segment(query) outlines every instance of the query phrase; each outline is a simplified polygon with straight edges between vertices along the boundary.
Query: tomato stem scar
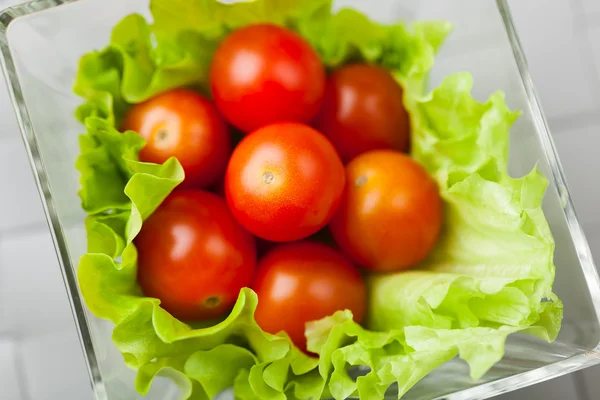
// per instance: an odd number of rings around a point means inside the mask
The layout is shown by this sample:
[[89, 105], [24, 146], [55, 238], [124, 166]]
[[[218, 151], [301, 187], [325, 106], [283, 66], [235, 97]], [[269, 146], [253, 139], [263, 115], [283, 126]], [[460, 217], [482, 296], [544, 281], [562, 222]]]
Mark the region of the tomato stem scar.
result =
[[265, 184], [269, 184], [273, 182], [275, 178], [274, 174], [270, 171], [265, 171], [262, 175], [262, 179]]
[[163, 141], [163, 140], [167, 139], [168, 135], [168, 130], [163, 128], [157, 132], [157, 138], [159, 141]]
[[367, 183], [368, 179], [365, 175], [361, 175], [356, 179], [355, 183], [357, 187], [360, 187]]
[[220, 298], [217, 296], [210, 296], [204, 300], [204, 306], [208, 308], [216, 308], [221, 302]]

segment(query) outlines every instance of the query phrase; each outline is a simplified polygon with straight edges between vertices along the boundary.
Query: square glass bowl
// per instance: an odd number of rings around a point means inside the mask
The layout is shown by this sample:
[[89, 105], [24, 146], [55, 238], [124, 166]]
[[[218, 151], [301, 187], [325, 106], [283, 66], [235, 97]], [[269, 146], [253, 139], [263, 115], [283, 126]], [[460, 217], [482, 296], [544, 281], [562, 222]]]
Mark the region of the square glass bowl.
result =
[[[554, 343], [548, 344], [527, 336], [513, 335], [508, 338], [505, 357], [478, 382], [470, 380], [466, 363], [457, 359], [439, 368], [418, 384], [406, 395], [406, 399], [482, 399], [556, 377], [600, 362], [600, 283], [588, 245], [576, 216], [554, 145], [538, 102], [506, 1], [458, 0], [338, 0], [337, 5], [354, 7], [381, 22], [401, 20], [442, 19], [454, 24], [454, 30], [441, 50], [430, 78], [429, 87], [437, 86], [445, 75], [460, 71], [470, 71], [474, 77], [473, 95], [481, 101], [497, 90], [504, 90], [508, 107], [524, 111], [511, 131], [510, 172], [513, 176], [523, 176], [535, 165], [551, 180], [544, 202], [544, 210], [556, 241], [555, 261], [556, 269], [555, 292], [564, 302], [564, 319], [562, 331]], [[78, 151], [78, 136], [82, 128], [72, 115], [80, 100], [71, 91], [79, 58], [83, 53], [104, 47], [116, 22], [129, 13], [138, 12], [148, 17], [148, 0], [40, 0], [9, 8], [0, 14], [0, 42], [4, 67], [12, 98], [51, 230], [79, 333], [96, 399], [140, 399], [134, 388], [134, 371], [129, 370], [111, 341], [111, 324], [93, 317], [84, 304], [76, 281], [76, 264], [86, 247], [84, 216], [77, 193], [79, 176], [74, 166]], [[179, 395], [177, 387], [167, 379], [158, 379], [145, 399], [175, 400]]]

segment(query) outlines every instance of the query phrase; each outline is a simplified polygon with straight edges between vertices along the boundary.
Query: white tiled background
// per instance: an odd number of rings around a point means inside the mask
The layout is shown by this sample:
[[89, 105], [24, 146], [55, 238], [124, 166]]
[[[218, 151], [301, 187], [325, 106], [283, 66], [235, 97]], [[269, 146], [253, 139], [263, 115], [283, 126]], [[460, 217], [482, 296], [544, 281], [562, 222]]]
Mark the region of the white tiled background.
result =
[[[0, 400], [83, 400], [92, 398], [85, 367], [55, 254], [12, 109], [3, 83], [0, 83], [0, 244]], [[528, 58], [530, 69], [538, 90], [566, 172], [579, 215], [595, 255], [600, 261], [600, 213], [596, 211], [600, 201], [600, 182], [597, 178], [600, 167], [600, 90], [600, 0], [511, 0], [513, 13]], [[548, 399], [594, 400], [600, 397], [600, 367], [590, 369], [499, 397], [503, 400]], [[0, 0], [0, 7], [16, 1]], [[59, 370], [55, 369], [57, 359], [61, 361]]]

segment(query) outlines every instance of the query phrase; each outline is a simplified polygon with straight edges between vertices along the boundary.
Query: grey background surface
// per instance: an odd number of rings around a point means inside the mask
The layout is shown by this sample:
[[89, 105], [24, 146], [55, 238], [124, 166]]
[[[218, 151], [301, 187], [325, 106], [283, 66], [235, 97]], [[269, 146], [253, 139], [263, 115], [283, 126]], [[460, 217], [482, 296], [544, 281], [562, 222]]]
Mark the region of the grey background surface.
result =
[[[91, 398], [91, 390], [57, 261], [11, 105], [3, 80], [0, 84], [0, 218], [0, 399], [15, 400], [81, 400]], [[595, 256], [600, 262], [600, 212], [596, 211], [600, 203], [600, 159], [598, 155], [600, 147], [600, 0], [511, 0], [511, 4], [516, 22], [535, 82], [562, 160], [577, 209]], [[600, 398], [600, 367], [586, 370], [498, 397], [503, 400], [554, 399], [591, 400]], [[0, 1], [0, 9], [17, 1]]]

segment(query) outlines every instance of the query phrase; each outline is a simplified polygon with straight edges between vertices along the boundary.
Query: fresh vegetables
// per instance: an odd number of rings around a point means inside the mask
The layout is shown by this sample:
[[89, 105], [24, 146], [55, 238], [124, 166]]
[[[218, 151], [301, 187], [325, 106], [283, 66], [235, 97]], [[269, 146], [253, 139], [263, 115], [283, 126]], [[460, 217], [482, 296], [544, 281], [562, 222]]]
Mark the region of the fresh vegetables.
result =
[[379, 66], [360, 63], [353, 63], [333, 71], [328, 78], [324, 103], [315, 122], [315, 127], [329, 138], [338, 150], [343, 160], [347, 163], [360, 154], [370, 150], [383, 149], [394, 149], [408, 153], [410, 141], [410, 119], [404, 105], [402, 88], [387, 70]]
[[410, 268], [424, 260], [437, 242], [442, 225], [443, 212], [441, 200], [436, 182], [427, 174], [426, 170], [408, 156], [393, 150], [375, 150], [362, 154], [352, 160], [346, 167], [347, 183], [341, 205], [331, 223], [331, 231], [336, 242], [359, 265], [378, 272], [388, 272]]
[[146, 142], [139, 155], [141, 161], [161, 164], [173, 156], [182, 164], [186, 176], [184, 186], [205, 188], [222, 179], [231, 149], [231, 138], [227, 126], [215, 107], [210, 101], [199, 94], [189, 90], [175, 89], [158, 95], [132, 107], [126, 115], [123, 127], [124, 131], [131, 130], [140, 134]]
[[210, 71], [210, 85], [215, 102], [221, 111], [232, 124], [247, 133], [273, 123], [294, 121], [308, 124], [318, 111], [323, 99], [325, 82], [325, 69], [316, 52], [302, 37], [291, 31], [272, 24], [254, 24], [239, 29], [227, 36], [216, 50]]
[[241, 289], [251, 285], [256, 265], [256, 247], [254, 238], [239, 226], [221, 197], [208, 192], [190, 189], [172, 193], [145, 222], [135, 240], [138, 253], [138, 281], [144, 294], [161, 299], [161, 306], [177, 318], [186, 321], [208, 320], [220, 317], [231, 309]]
[[[232, 386], [238, 399], [342, 399], [352, 395], [379, 400], [391, 384], [397, 384], [400, 397], [429, 372], [458, 355], [469, 364], [472, 378], [478, 379], [503, 356], [505, 337], [517, 331], [551, 341], [557, 338], [563, 307], [552, 291], [554, 242], [541, 208], [546, 181], [537, 170], [517, 180], [507, 174], [509, 128], [519, 115], [507, 108], [501, 93], [493, 94], [486, 103], [478, 103], [470, 96], [471, 78], [467, 73], [452, 75], [430, 93], [422, 92], [437, 49], [450, 29], [445, 22], [429, 22], [383, 26], [350, 9], [333, 13], [330, 0], [258, 0], [227, 5], [213, 0], [151, 0], [152, 27], [139, 15], [128, 16], [115, 27], [109, 47], [83, 56], [74, 90], [86, 100], [76, 113], [85, 126], [77, 168], [81, 171], [81, 203], [87, 213], [88, 253], [81, 258], [78, 277], [82, 293], [91, 312], [116, 324], [112, 338], [128, 366], [137, 370], [136, 389], [144, 395], [157, 373], [166, 372], [182, 385], [184, 398], [207, 399]], [[225, 40], [253, 25], [273, 24], [293, 31], [315, 50], [330, 76], [352, 63], [382, 67], [399, 83], [410, 122], [410, 157], [405, 165], [420, 164], [435, 183], [443, 204], [443, 226], [435, 245], [422, 262], [405, 271], [383, 274], [370, 271], [365, 276], [367, 299], [339, 297], [329, 310], [325, 301], [318, 302], [329, 315], [305, 325], [306, 353], [300, 350], [297, 324], [322, 313], [303, 312], [304, 318], [282, 320], [308, 307], [301, 302], [311, 297], [289, 297], [299, 305], [272, 307], [259, 293], [272, 293], [266, 276], [241, 289], [232, 310], [216, 321], [188, 325], [164, 310], [159, 299], [145, 296], [137, 280], [142, 271], [143, 231], [152, 231], [152, 219], [180, 192], [185, 170], [175, 156], [160, 164], [140, 162], [140, 151], [148, 144], [137, 132], [118, 132], [124, 117], [135, 105], [182, 86], [203, 93], [211, 92], [214, 55]], [[313, 245], [314, 241], [276, 245], [259, 240], [269, 248], [259, 262], [259, 271], [291, 269], [313, 286], [312, 272], [324, 274], [334, 267], [300, 268], [298, 260], [316, 257], [323, 263], [333, 253], [343, 258], [340, 251], [329, 247], [293, 254], [294, 262], [268, 262], [291, 247]], [[314, 144], [319, 135], [305, 125], [320, 126], [309, 114], [288, 116], [288, 121], [251, 121], [243, 130], [248, 136], [235, 148], [233, 156], [258, 133], [255, 124], [275, 125], [278, 141], [314, 138], [296, 146], [312, 149], [327, 147]], [[291, 332], [268, 333], [258, 325], [268, 320], [293, 324], [283, 326]], [[353, 379], [348, 367], [369, 367], [363, 376]], [[294, 126], [305, 133], [285, 135], [280, 126]], [[351, 292], [341, 279], [334, 287], [328, 278], [324, 286]], [[207, 264], [196, 262], [191, 272], [200, 277]], [[313, 186], [289, 186], [291, 192], [306, 193]], [[346, 259], [343, 269], [357, 277], [355, 268]], [[212, 92], [217, 109], [229, 120], [224, 108]], [[395, 144], [385, 144], [386, 151], [401, 154]], [[338, 178], [316, 174], [317, 183]], [[241, 115], [259, 119], [261, 108], [250, 113]], [[270, 109], [290, 104], [284, 97]], [[199, 306], [211, 293], [198, 294]], [[397, 186], [381, 186], [382, 191], [399, 190]], [[236, 195], [226, 179], [225, 192]], [[368, 309], [363, 320], [360, 303]], [[356, 183], [348, 179], [342, 187]], [[265, 106], [253, 101], [251, 107]]]
[[366, 289], [362, 278], [355, 266], [341, 253], [323, 244], [311, 242], [295, 242], [295, 243], [279, 245], [266, 254], [260, 262], [256, 278], [252, 287], [258, 296], [259, 302], [255, 315], [256, 322], [266, 331], [275, 334], [284, 330], [299, 349], [306, 349], [305, 326], [307, 322], [319, 320], [334, 314], [337, 310], [350, 310], [356, 322], [362, 323], [366, 307]]
[[278, 123], [263, 127], [247, 136], [234, 150], [226, 172], [225, 190], [229, 206], [239, 222], [247, 229], [258, 237], [272, 241], [281, 242], [303, 239], [317, 232], [330, 221], [340, 202], [345, 183], [344, 167], [332, 145], [323, 135], [306, 125], [297, 123]]

